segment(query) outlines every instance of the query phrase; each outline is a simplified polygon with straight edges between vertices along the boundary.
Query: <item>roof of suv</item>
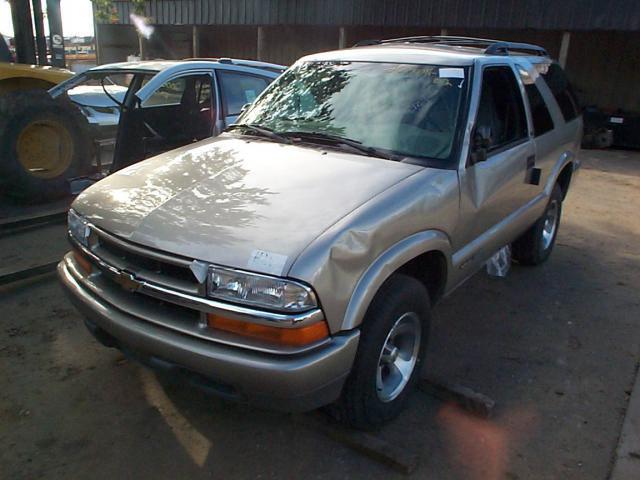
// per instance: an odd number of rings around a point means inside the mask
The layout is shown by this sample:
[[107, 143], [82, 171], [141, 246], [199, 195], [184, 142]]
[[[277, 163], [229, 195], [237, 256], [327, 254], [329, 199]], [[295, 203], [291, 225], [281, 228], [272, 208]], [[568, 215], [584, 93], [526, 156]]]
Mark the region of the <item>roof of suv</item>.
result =
[[503, 59], [508, 56], [525, 56], [536, 61], [548, 60], [548, 53], [541, 47], [534, 45], [464, 37], [412, 37], [396, 39], [367, 41], [357, 45], [353, 48], [320, 53], [304, 57], [303, 61], [358, 61], [422, 63], [461, 66], [472, 65], [475, 59], [480, 58], [494, 57]]

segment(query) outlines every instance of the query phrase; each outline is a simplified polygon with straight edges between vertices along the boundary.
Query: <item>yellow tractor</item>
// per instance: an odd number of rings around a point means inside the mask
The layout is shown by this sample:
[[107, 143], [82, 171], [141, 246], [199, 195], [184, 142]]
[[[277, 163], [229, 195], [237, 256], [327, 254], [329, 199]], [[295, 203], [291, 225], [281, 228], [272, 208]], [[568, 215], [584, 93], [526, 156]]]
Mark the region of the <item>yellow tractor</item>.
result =
[[0, 193], [0, 198], [12, 191], [14, 198], [23, 201], [36, 201], [59, 196], [63, 193], [63, 183], [72, 173], [82, 173], [73, 163], [74, 151], [83, 141], [78, 137], [85, 122], [82, 118], [64, 105], [54, 103], [47, 93], [49, 89], [74, 75], [71, 71], [59, 68], [14, 63], [4, 39], [0, 35]]
[[6, 62], [0, 62], [0, 95], [11, 92], [38, 89], [47, 90], [59, 83], [73, 76], [73, 72], [68, 70], [49, 66], [41, 66], [21, 64]]

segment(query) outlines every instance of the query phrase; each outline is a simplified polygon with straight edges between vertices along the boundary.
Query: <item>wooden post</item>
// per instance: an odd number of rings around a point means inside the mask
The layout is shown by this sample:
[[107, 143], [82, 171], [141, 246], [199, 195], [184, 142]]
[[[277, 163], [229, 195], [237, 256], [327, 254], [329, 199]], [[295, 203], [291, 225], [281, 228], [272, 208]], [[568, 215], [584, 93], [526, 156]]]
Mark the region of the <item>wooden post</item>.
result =
[[563, 34], [560, 49], [559, 58], [558, 60], [560, 65], [563, 69], [565, 68], [568, 55], [569, 48], [571, 35], [570, 32], [563, 32]]
[[144, 42], [144, 38], [143, 35], [139, 32], [137, 32], [138, 41], [139, 47], [139, 54], [140, 60], [146, 60], [146, 50]]
[[264, 60], [265, 54], [265, 34], [263, 26], [257, 26], [257, 59], [261, 61]]
[[198, 26], [193, 24], [192, 29], [192, 57], [196, 58], [200, 56], [199, 50], [200, 52], [199, 43], [199, 35]]
[[339, 34], [338, 49], [342, 49], [346, 48], [346, 29], [344, 26], [340, 26], [342, 27], [339, 27]]

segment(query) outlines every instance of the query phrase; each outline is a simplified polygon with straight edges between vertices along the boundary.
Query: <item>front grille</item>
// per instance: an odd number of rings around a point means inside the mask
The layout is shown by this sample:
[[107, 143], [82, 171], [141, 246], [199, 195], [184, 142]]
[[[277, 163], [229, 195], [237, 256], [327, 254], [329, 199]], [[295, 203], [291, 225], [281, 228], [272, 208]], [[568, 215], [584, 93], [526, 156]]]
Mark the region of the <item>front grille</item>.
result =
[[188, 260], [158, 252], [128, 242], [94, 228], [96, 239], [91, 248], [92, 252], [105, 262], [119, 269], [133, 274], [137, 279], [144, 280], [187, 293], [192, 294], [199, 294], [203, 290], [190, 269]]
[[100, 253], [107, 253], [116, 257], [127, 266], [126, 270], [134, 272], [139, 271], [148, 271], [160, 275], [186, 282], [192, 282], [195, 280], [193, 274], [189, 268], [168, 263], [152, 258], [141, 255], [125, 249], [103, 237], [100, 240]]

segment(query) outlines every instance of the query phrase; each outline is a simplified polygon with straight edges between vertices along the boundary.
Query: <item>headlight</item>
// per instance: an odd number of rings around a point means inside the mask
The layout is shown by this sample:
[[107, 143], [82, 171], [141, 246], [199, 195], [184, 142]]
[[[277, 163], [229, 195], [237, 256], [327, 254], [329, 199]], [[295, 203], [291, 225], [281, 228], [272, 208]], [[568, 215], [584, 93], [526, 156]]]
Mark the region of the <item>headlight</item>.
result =
[[88, 239], [90, 234], [90, 230], [88, 225], [88, 221], [76, 213], [74, 210], [70, 209], [68, 213], [68, 231], [71, 237], [83, 245], [88, 247]]
[[298, 312], [308, 310], [317, 306], [317, 302], [313, 291], [308, 287], [293, 281], [217, 267], [210, 267], [208, 278], [208, 296], [214, 298], [234, 302], [253, 305], [269, 309], [291, 312]]

